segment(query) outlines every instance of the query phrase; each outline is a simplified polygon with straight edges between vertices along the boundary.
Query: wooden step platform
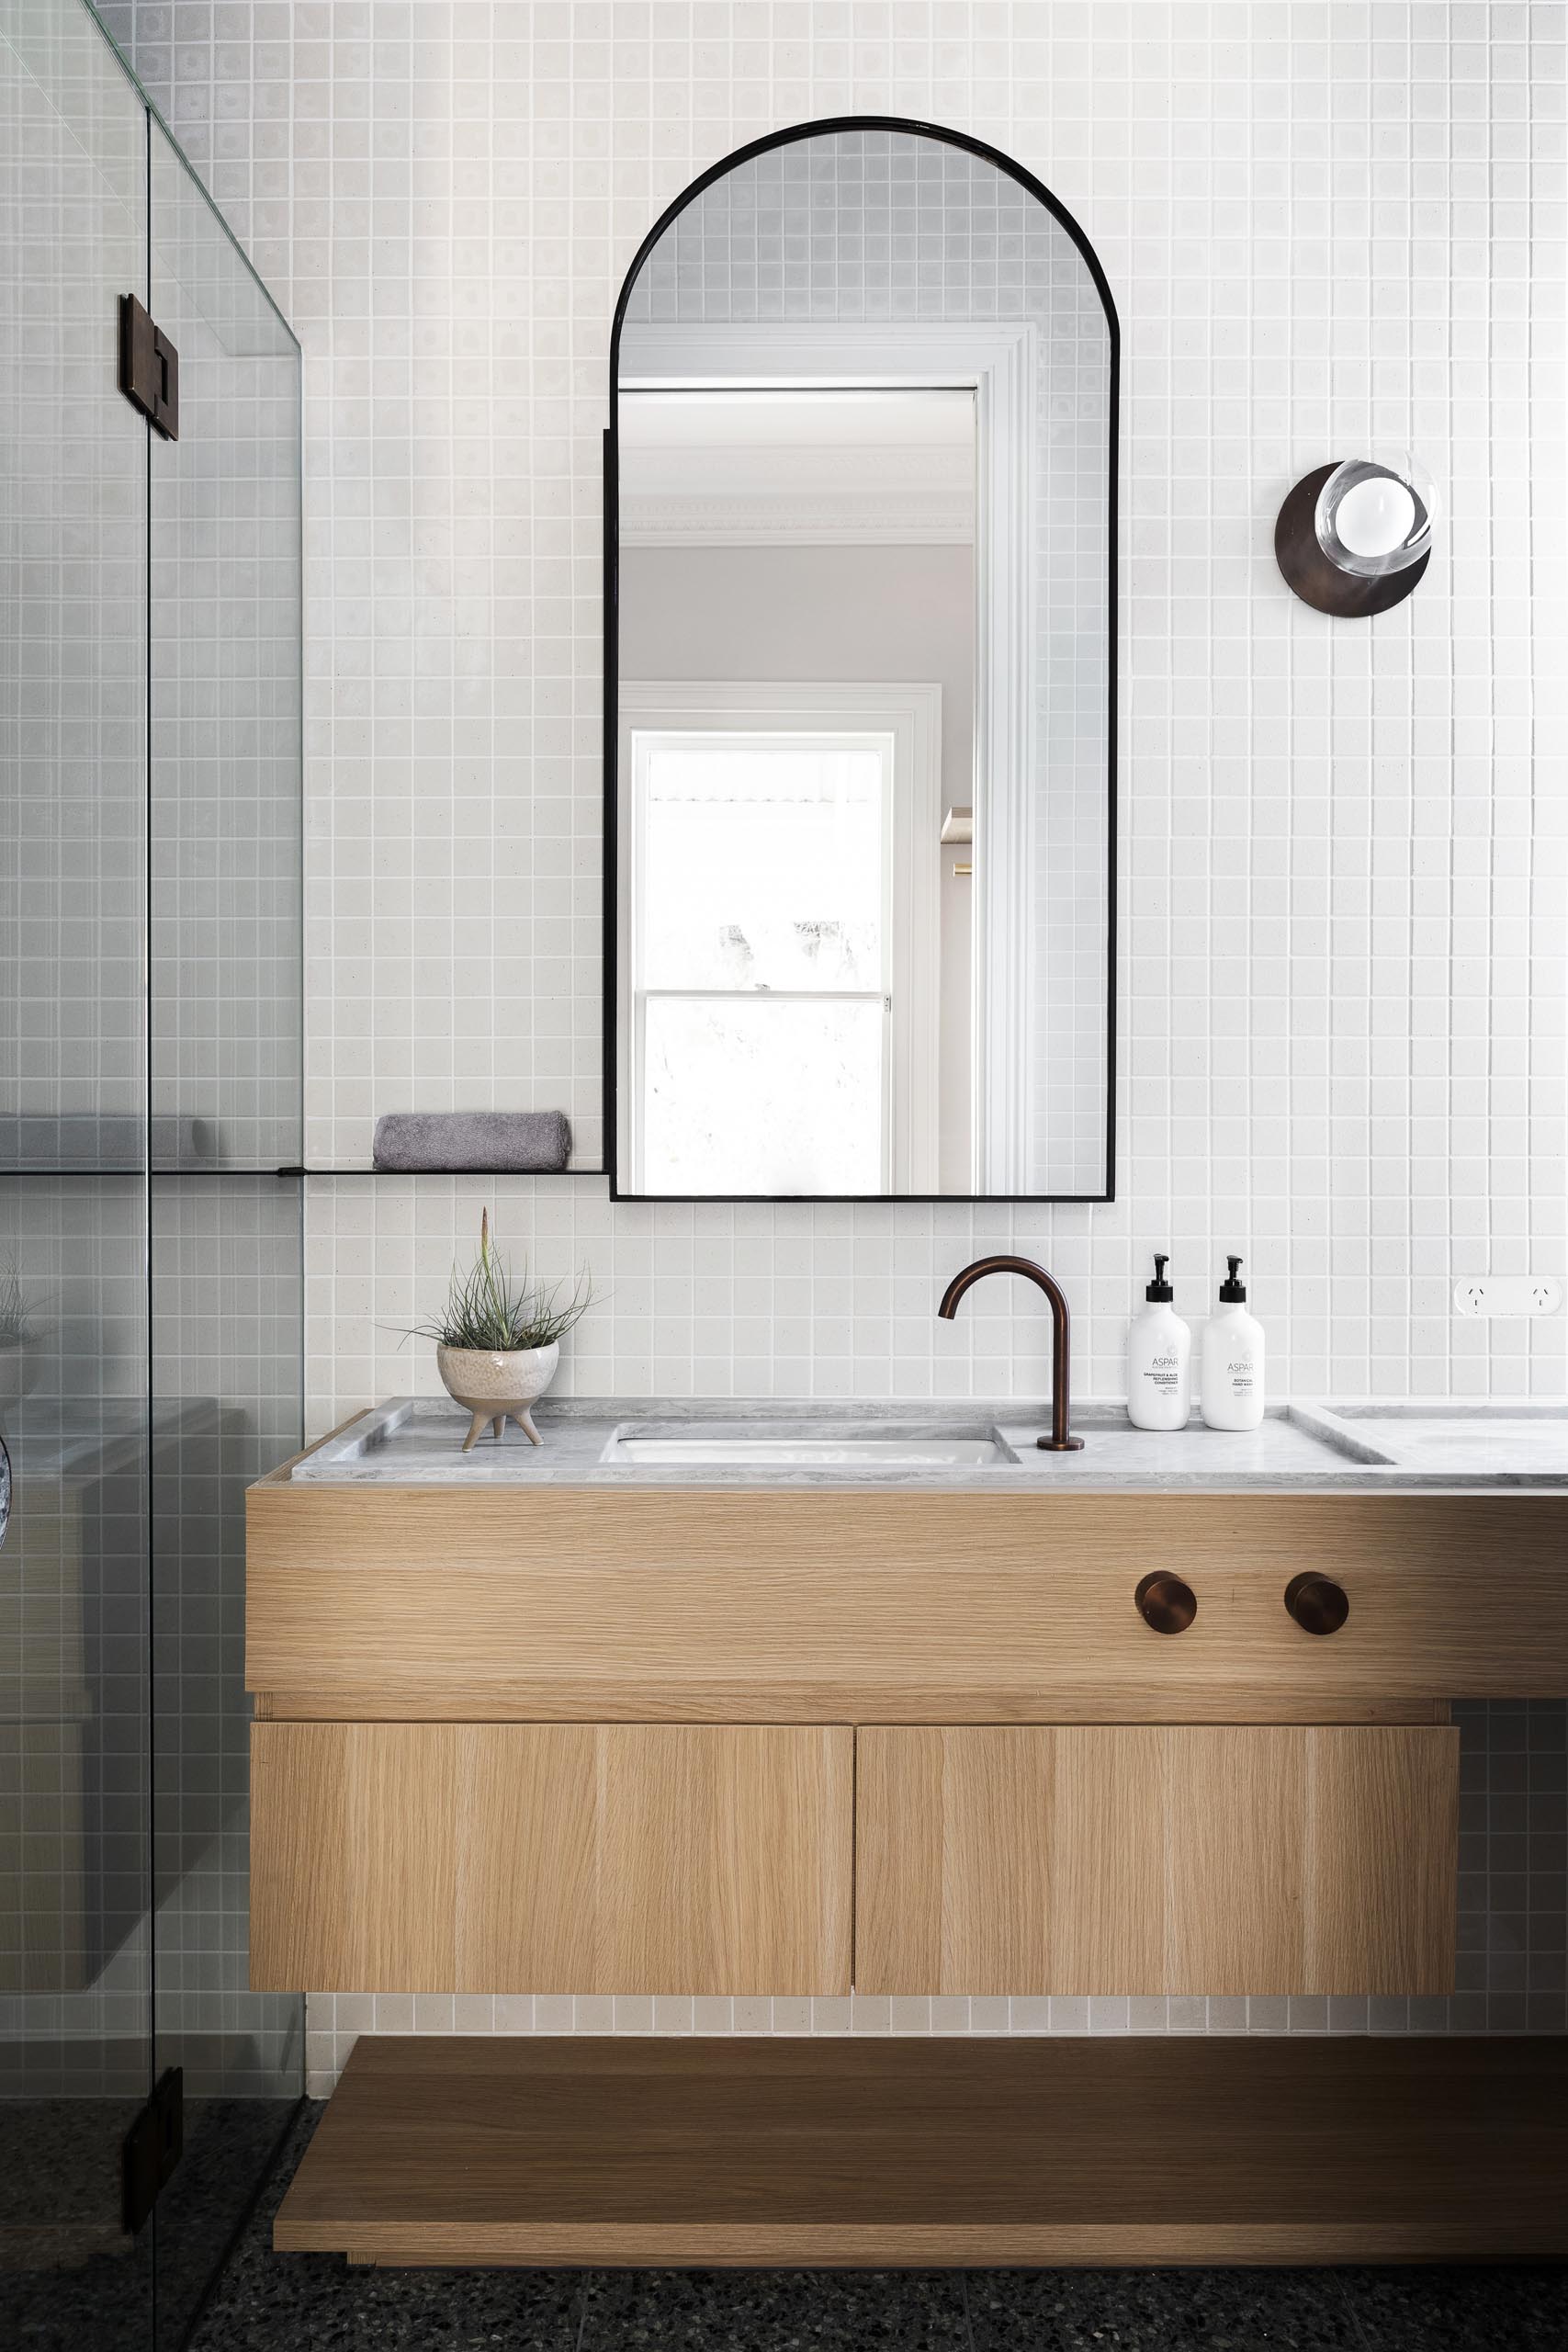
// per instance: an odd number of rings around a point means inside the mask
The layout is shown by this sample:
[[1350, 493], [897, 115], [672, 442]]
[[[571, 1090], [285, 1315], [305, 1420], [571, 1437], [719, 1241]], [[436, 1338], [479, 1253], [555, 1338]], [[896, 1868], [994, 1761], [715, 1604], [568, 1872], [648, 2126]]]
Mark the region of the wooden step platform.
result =
[[276, 2221], [275, 2246], [394, 2264], [807, 2267], [1151, 2265], [1506, 2261], [1568, 2256], [1568, 2039], [1159, 2037], [898, 2039], [361, 2038]]

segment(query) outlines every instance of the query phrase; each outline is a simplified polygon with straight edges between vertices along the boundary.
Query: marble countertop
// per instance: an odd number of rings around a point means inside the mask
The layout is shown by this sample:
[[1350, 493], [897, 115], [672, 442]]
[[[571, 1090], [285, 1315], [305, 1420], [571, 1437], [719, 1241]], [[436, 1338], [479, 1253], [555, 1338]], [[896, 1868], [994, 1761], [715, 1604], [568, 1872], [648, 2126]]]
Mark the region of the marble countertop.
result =
[[[1568, 1491], [1568, 1403], [1435, 1401], [1282, 1405], [1269, 1409], [1258, 1431], [1237, 1434], [1208, 1430], [1195, 1414], [1185, 1431], [1155, 1434], [1133, 1429], [1121, 1404], [1089, 1400], [1074, 1408], [1072, 1430], [1085, 1441], [1077, 1453], [1044, 1453], [1034, 1441], [1049, 1425], [1049, 1404], [1038, 1400], [546, 1399], [533, 1408], [543, 1443], [536, 1448], [513, 1425], [499, 1442], [486, 1434], [468, 1455], [460, 1451], [470, 1416], [444, 1397], [393, 1398], [378, 1406], [295, 1465], [294, 1483], [503, 1485], [722, 1488], [867, 1486], [962, 1490], [1211, 1492]], [[994, 1440], [1001, 1458], [983, 1465], [921, 1466], [862, 1461], [829, 1464], [649, 1463], [617, 1458], [617, 1442], [629, 1436], [749, 1435], [761, 1431], [830, 1439], [852, 1431]]]

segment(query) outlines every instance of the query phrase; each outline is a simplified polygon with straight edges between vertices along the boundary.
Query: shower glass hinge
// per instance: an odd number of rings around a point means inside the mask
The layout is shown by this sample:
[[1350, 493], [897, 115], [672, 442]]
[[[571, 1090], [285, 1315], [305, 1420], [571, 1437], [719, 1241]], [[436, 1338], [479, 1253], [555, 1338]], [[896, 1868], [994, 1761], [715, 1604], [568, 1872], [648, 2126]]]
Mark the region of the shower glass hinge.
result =
[[122, 2154], [123, 2230], [133, 2237], [142, 2229], [179, 2160], [183, 2147], [183, 2069], [167, 2069], [126, 2133]]
[[162, 436], [172, 441], [178, 440], [178, 354], [175, 345], [156, 325], [136, 296], [126, 293], [119, 298], [119, 389], [150, 421]]

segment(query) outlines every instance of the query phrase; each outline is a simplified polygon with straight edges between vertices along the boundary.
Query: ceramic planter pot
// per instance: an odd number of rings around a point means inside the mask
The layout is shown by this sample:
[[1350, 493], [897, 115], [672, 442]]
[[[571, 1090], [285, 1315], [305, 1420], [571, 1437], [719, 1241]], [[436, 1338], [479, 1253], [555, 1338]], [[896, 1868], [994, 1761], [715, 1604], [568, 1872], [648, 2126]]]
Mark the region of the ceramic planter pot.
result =
[[536, 1446], [542, 1442], [528, 1408], [550, 1385], [559, 1363], [558, 1342], [540, 1348], [512, 1351], [466, 1350], [437, 1345], [437, 1368], [449, 1395], [472, 1413], [472, 1422], [461, 1450], [470, 1451], [485, 1424], [490, 1423], [500, 1442], [508, 1417], [518, 1424]]

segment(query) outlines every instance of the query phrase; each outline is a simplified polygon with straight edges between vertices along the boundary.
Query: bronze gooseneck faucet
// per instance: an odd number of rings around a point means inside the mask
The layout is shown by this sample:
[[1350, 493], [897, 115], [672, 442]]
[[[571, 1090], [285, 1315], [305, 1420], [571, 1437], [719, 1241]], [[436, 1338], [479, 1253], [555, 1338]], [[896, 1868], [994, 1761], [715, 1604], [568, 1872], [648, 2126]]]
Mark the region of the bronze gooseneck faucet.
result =
[[1037, 1439], [1039, 1449], [1055, 1452], [1081, 1451], [1084, 1441], [1069, 1434], [1069, 1311], [1066, 1296], [1051, 1274], [1032, 1261], [1012, 1255], [994, 1255], [978, 1260], [964, 1268], [949, 1283], [937, 1312], [942, 1319], [953, 1320], [960, 1300], [973, 1285], [991, 1273], [1015, 1274], [1033, 1283], [1043, 1292], [1051, 1306], [1053, 1323], [1052, 1363], [1053, 1373], [1052, 1434]]

